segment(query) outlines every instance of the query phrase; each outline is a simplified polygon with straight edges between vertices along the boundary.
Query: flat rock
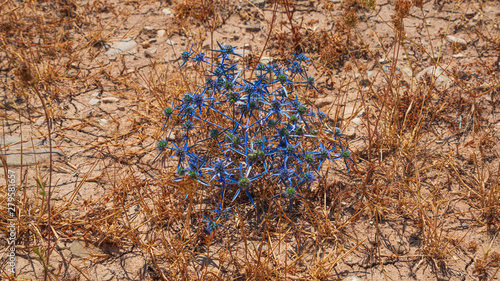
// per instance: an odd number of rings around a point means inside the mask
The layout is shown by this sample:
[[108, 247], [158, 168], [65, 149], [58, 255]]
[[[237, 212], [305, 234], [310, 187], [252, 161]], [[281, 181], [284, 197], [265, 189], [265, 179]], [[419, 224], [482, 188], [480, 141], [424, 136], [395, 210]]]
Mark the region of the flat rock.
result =
[[90, 250], [86, 247], [84, 243], [79, 241], [74, 241], [70, 244], [69, 248], [72, 254], [73, 255], [77, 257], [84, 258], [89, 258], [91, 255], [92, 254]]
[[330, 96], [328, 96], [324, 98], [317, 99], [315, 103], [318, 107], [323, 107], [329, 105], [334, 102], [334, 97]]
[[464, 39], [460, 38], [450, 35], [449, 34], [446, 38], [447, 41], [453, 44], [453, 43], [461, 45], [464, 49], [465, 48], [467, 47], [467, 43]]
[[356, 117], [352, 119], [350, 123], [355, 126], [358, 126], [362, 124], [362, 119], [360, 117]]
[[166, 31], [164, 30], [158, 30], [157, 33], [157, 37], [160, 38], [164, 37], [166, 33]]
[[174, 15], [174, 14], [170, 9], [166, 8], [164, 8], [163, 10], [162, 8], [162, 13], [166, 15], [166, 16], [173, 17]]
[[112, 43], [112, 44], [109, 49], [106, 53], [107, 56], [114, 56], [120, 53], [127, 52], [131, 54], [135, 53], [135, 49], [138, 45], [137, 42], [131, 39], [121, 41]]
[[247, 26], [246, 24], [246, 28], [245, 26], [246, 31], [253, 32], [257, 32], [261, 30], [261, 26], [258, 24], [248, 24]]
[[108, 121], [105, 119], [99, 119], [97, 122], [99, 125], [104, 126], [106, 125]]
[[150, 50], [145, 50], [144, 53], [145, 57], [148, 58], [153, 58], [155, 53], [158, 51], [156, 49], [152, 49]]
[[263, 56], [262, 58], [261, 56], [260, 62], [265, 64], [270, 63], [274, 60], [270, 57], [267, 57]]
[[419, 81], [427, 75], [431, 77], [435, 76], [434, 77], [435, 86], [439, 89], [441, 89], [449, 86], [450, 80], [443, 69], [441, 67], [437, 66], [431, 66], [419, 72], [416, 76], [417, 81]]
[[[7, 165], [12, 167], [21, 166], [21, 148], [22, 150], [22, 162], [23, 166], [34, 165], [43, 161], [49, 158], [49, 154], [48, 140], [44, 141], [39, 139], [33, 140], [33, 142], [25, 138], [21, 144], [21, 137], [9, 136], [0, 136], [0, 147], [2, 147], [1, 151], [2, 155], [6, 158]], [[63, 153], [60, 149], [54, 148], [52, 150], [54, 156], [58, 155], [63, 157]], [[0, 161], [0, 167], [3, 166], [3, 162]], [[6, 149], [5, 146], [10, 146]]]
[[100, 100], [98, 99], [91, 99], [89, 102], [90, 105], [96, 105], [100, 103]]
[[118, 102], [119, 100], [118, 98], [114, 97], [105, 97], [100, 100], [104, 103], [111, 103]]
[[173, 41], [169, 39], [168, 38], [165, 42], [166, 44], [171, 46], [176, 45], [176, 42]]

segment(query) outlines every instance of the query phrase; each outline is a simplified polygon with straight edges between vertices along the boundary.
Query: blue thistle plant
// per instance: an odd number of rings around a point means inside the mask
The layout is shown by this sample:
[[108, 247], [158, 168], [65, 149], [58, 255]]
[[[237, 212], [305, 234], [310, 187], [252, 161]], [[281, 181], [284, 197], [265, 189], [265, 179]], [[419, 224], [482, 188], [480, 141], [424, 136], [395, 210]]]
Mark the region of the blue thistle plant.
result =
[[[348, 162], [354, 162], [345, 137], [338, 128], [328, 131], [323, 128], [323, 121], [327, 116], [302, 98], [301, 93], [305, 91], [315, 91], [320, 93], [315, 77], [309, 75], [306, 70], [313, 60], [304, 54], [295, 54], [291, 60], [281, 63], [257, 64], [254, 68], [240, 69], [233, 58], [242, 55], [235, 52], [235, 47], [217, 42], [217, 49], [204, 51], [216, 53], [216, 58], [212, 60], [203, 52], [195, 54], [192, 46], [180, 55], [181, 67], [194, 67], [195, 71], [204, 75], [204, 83], [197, 86], [196, 91], [184, 94], [162, 110], [165, 120], [162, 130], [169, 129], [169, 135], [155, 144], [158, 154], [155, 160], [163, 153], [170, 151], [171, 158], [176, 161], [177, 181], [194, 180], [204, 186], [209, 193], [213, 188], [221, 193], [215, 207], [215, 220], [203, 219], [207, 224], [204, 231], [213, 233], [222, 226], [221, 221], [229, 218], [231, 205], [243, 190], [253, 207], [257, 207], [252, 193], [260, 189], [261, 185], [272, 187], [268, 182], [276, 182], [282, 189], [273, 198], [284, 197], [289, 200], [291, 213], [294, 199], [303, 197], [301, 193], [325, 173], [326, 168], [322, 165], [329, 161], [343, 161], [350, 175]], [[176, 143], [167, 141], [174, 127], [184, 133], [182, 140]], [[323, 131], [332, 133], [334, 141], [323, 141]], [[232, 191], [228, 187], [235, 187], [231, 198], [226, 198], [225, 194]], [[202, 155], [210, 155], [208, 159]]]

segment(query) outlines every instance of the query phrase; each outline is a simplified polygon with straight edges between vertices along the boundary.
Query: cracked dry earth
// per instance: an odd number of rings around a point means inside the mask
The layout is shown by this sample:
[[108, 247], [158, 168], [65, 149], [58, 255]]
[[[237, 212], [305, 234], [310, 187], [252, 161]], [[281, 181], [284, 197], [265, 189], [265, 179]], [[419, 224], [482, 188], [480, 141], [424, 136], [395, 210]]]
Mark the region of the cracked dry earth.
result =
[[[93, 24], [68, 26], [68, 38], [73, 44], [74, 51], [45, 57], [35, 52], [50, 44], [49, 39], [33, 36], [13, 39], [33, 42], [30, 56], [36, 61], [41, 76], [46, 77], [50, 71], [58, 71], [52, 82], [42, 90], [51, 110], [54, 154], [52, 181], [53, 227], [57, 242], [51, 257], [54, 273], [60, 272], [60, 280], [151, 280], [176, 278], [165, 274], [178, 265], [161, 260], [160, 253], [147, 252], [144, 247], [160, 225], [153, 223], [147, 206], [165, 185], [165, 167], [151, 162], [156, 156], [155, 142], [162, 136], [163, 110], [169, 97], [160, 98], [154, 93], [176, 94], [175, 85], [181, 82], [180, 53], [192, 47], [197, 50], [210, 48], [217, 41], [233, 45], [242, 53], [241, 64], [259, 59], [263, 47], [271, 36], [260, 60], [267, 63], [286, 54], [289, 42], [278, 39], [289, 32], [285, 12], [279, 7], [274, 29], [270, 30], [273, 8], [273, 1], [233, 1], [219, 7], [219, 24], [212, 33], [205, 23], [190, 19], [179, 21], [175, 3], [160, 1], [75, 1], [76, 11]], [[351, 147], [359, 165], [367, 158], [367, 125], [376, 123], [376, 100], [363, 107], [362, 99], [368, 93], [381, 93], [392, 74], [404, 93], [417, 92], [423, 80], [433, 78], [436, 94], [456, 95], [457, 101], [470, 93], [477, 96], [474, 106], [480, 108], [478, 115], [470, 116], [470, 108], [465, 105], [443, 111], [447, 114], [424, 139], [438, 138], [429, 148], [438, 154], [454, 156], [458, 146], [463, 153], [453, 160], [467, 169], [475, 169], [469, 154], [475, 151], [473, 128], [476, 119], [482, 119], [481, 129], [491, 141], [481, 152], [487, 166], [497, 168], [500, 131], [498, 82], [499, 54], [490, 40], [498, 40], [500, 26], [500, 3], [493, 1], [425, 1], [423, 10], [413, 7], [404, 22], [406, 37], [403, 48], [393, 48], [397, 38], [391, 21], [395, 1], [378, 1], [375, 11], [363, 9], [358, 13], [357, 35], [350, 53], [341, 54], [339, 60], [326, 66], [328, 57], [317, 41], [321, 32], [332, 30], [345, 17], [346, 1], [296, 1], [295, 21], [307, 42], [303, 50], [314, 60], [314, 72], [322, 93], [306, 98], [329, 115], [330, 123], [340, 126], [349, 138]], [[322, 259], [333, 253], [341, 258], [323, 280], [497, 280], [499, 261], [492, 261], [486, 279], [477, 270], [477, 263], [488, 251], [500, 253], [500, 245], [496, 232], [479, 223], [477, 211], [471, 211], [471, 205], [457, 195], [464, 186], [437, 173], [431, 180], [442, 183], [443, 191], [430, 185], [421, 192], [423, 197], [455, 198], [434, 211], [442, 211], [434, 220], [441, 232], [432, 234], [445, 253], [442, 259], [427, 259], [421, 250], [427, 247], [420, 227], [402, 215], [389, 213], [392, 207], [382, 205], [383, 221], [368, 215], [358, 217], [360, 193], [346, 191], [359, 189], [364, 178], [361, 173], [339, 175], [337, 187], [346, 188], [335, 196], [340, 210], [337, 219], [349, 225], [335, 237], [318, 246], [313, 235], [304, 238], [296, 235], [283, 239], [277, 228], [261, 248], [279, 262], [284, 263], [295, 256], [294, 250], [306, 256], [294, 266], [293, 272], [274, 265], [268, 270], [276, 270], [275, 279], [314, 280], [322, 274], [311, 274], [318, 266], [312, 256], [314, 246], [321, 248]], [[0, 50], [0, 69], [2, 109], [2, 152], [10, 168], [17, 172], [19, 216], [26, 216], [18, 233], [17, 262], [18, 281], [43, 279], [43, 270], [33, 251], [47, 234], [46, 219], [40, 212], [43, 205], [35, 180], [38, 176], [48, 181], [47, 127], [40, 101], [16, 84], [15, 67], [7, 50]], [[258, 235], [251, 247], [244, 247], [242, 241], [230, 242], [241, 234], [238, 229], [231, 229], [212, 246], [213, 252], [208, 260], [205, 246], [201, 246], [188, 258], [187, 273], [194, 279], [207, 269], [224, 280], [253, 278], [227, 261], [229, 254], [216, 250], [231, 242], [236, 252], [249, 251], [251, 256], [261, 252]], [[296, 218], [310, 234], [315, 232], [304, 216]], [[181, 205], [183, 197], [178, 194], [169, 194], [170, 204]], [[257, 218], [249, 216], [249, 222], [258, 226]], [[441, 96], [437, 95], [430, 103], [438, 104]], [[206, 207], [201, 203], [194, 208], [199, 211]], [[284, 243], [275, 249], [272, 243]], [[361, 39], [367, 50], [360, 49]], [[2, 249], [6, 241], [2, 235]]]

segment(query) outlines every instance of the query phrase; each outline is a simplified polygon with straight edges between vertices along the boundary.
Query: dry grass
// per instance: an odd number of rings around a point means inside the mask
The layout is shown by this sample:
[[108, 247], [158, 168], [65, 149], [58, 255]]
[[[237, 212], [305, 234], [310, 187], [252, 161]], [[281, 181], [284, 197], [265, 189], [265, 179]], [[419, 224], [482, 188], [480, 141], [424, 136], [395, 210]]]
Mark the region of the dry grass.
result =
[[[405, 22], [409, 18], [421, 20], [423, 39], [431, 43], [436, 36], [428, 30], [422, 1], [394, 1], [390, 17], [380, 14], [370, 1], [345, 1], [340, 17], [328, 0], [319, 5], [332, 28], [317, 28], [317, 22], [296, 17], [304, 7], [301, 1], [270, 1], [264, 10], [254, 4], [249, 12], [228, 1], [174, 1], [168, 4], [176, 16], [166, 36], [187, 36], [199, 52], [208, 43], [213, 48], [217, 31], [234, 15], [262, 22], [269, 56], [284, 62], [292, 53], [305, 52], [314, 58], [319, 85], [324, 93], [334, 96], [334, 101], [323, 109], [331, 117], [327, 126], [356, 127], [350, 146], [355, 162], [349, 176], [338, 164], [328, 167], [327, 176], [289, 213], [278, 200], [269, 199], [277, 193], [274, 183], [261, 182], [255, 191], [257, 209], [238, 199], [233, 206], [234, 214], [222, 224], [227, 227], [207, 236], [202, 215], [213, 218], [211, 207], [219, 195], [193, 181], [174, 182], [173, 164], [167, 160], [159, 164], [151, 161], [156, 155], [154, 142], [164, 136], [162, 111], [172, 101], [204, 82], [203, 69], [179, 69], [179, 61], [171, 61], [172, 48], [141, 65], [121, 54], [111, 61], [104, 54], [112, 38], [144, 38], [140, 22], [127, 29], [122, 28], [130, 20], [154, 6], [158, 11], [160, 4], [154, 1], [86, 1], [84, 5], [75, 1], [8, 1], [0, 4], [0, 61], [2, 134], [38, 138], [53, 136], [52, 147], [64, 150], [68, 157], [56, 157], [51, 164], [9, 168], [17, 171], [17, 245], [18, 275], [47, 280], [99, 280], [124, 265], [127, 275], [115, 275], [115, 279], [150, 280], [339, 280], [353, 272], [388, 280], [400, 278], [399, 268], [407, 278], [445, 280], [496, 280], [500, 266], [500, 217], [499, 72], [500, 32], [490, 26], [499, 25], [498, 19], [489, 19], [468, 32], [479, 39], [472, 48], [479, 50], [476, 64], [458, 65], [451, 55], [463, 52], [461, 45], [435, 47], [405, 36]], [[430, 73], [419, 80], [398, 70], [402, 60], [410, 70], [421, 70], [430, 63], [442, 68], [450, 81], [444, 85]], [[122, 107], [89, 109], [86, 104], [92, 92], [119, 97]], [[491, 2], [435, 1], [438, 9], [462, 11], [470, 6], [481, 7]], [[8, 222], [6, 184], [2, 181], [0, 225], [6, 234]], [[68, 246], [74, 241], [81, 241], [91, 249], [91, 255], [84, 258], [73, 257]], [[375, 19], [389, 29], [392, 37], [382, 38], [368, 20]], [[260, 49], [247, 64], [254, 65], [265, 52]], [[2, 263], [1, 278], [15, 281]], [[304, 99], [312, 104], [319, 97], [305, 92]], [[347, 103], [358, 113], [349, 116], [342, 105]], [[451, 19], [442, 31], [451, 35]], [[107, 117], [108, 125], [102, 126], [95, 121]], [[2, 251], [0, 256], [3, 263], [6, 253]], [[360, 24], [367, 26], [362, 33]]]

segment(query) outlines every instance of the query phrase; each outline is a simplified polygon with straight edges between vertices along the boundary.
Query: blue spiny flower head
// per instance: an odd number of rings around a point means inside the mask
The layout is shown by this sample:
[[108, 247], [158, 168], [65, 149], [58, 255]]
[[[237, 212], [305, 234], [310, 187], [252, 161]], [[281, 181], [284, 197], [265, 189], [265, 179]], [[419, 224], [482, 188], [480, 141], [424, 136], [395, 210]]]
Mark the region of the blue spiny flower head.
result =
[[183, 147], [179, 147], [175, 152], [175, 156], [177, 156], [179, 158], [183, 158], [186, 154], [186, 152], [184, 148]]
[[250, 185], [250, 180], [248, 178], [244, 177], [242, 178], [240, 178], [238, 182], [238, 186], [243, 189], [247, 189]]
[[255, 146], [258, 147], [262, 147], [262, 146], [264, 142], [262, 139], [256, 139], [254, 142]]
[[237, 93], [233, 92], [228, 92], [227, 95], [228, 99], [227, 99], [230, 104], [234, 104], [240, 100], [240, 96]]
[[182, 100], [183, 102], [183, 103], [188, 105], [192, 102], [193, 98], [193, 96], [191, 94], [187, 93], [183, 96]]
[[203, 94], [194, 94], [192, 98], [192, 100], [193, 104], [194, 104], [198, 106], [199, 106], [203, 105], [204, 99]]
[[306, 55], [302, 53], [297, 55], [294, 54], [295, 58], [296, 61], [301, 62], [306, 62], [310, 59], [312, 58], [306, 56]]
[[329, 157], [329, 151], [325, 148], [321, 148], [319, 154], [322, 160], [327, 159], [325, 158]]
[[228, 90], [232, 90], [234, 89], [234, 85], [232, 81], [227, 81], [225, 82], [224, 83], [224, 89], [230, 91]]
[[286, 147], [286, 154], [292, 155], [293, 154], [296, 152], [296, 149], [294, 145], [290, 144]]
[[272, 109], [277, 112], [280, 111], [281, 107], [281, 101], [277, 100], [275, 100], [271, 102]]
[[183, 51], [181, 54], [181, 58], [183, 61], [183, 62], [180, 67], [183, 67], [192, 56], [194, 53], [195, 52], [191, 52], [192, 48], [193, 45], [192, 44], [189, 51]]
[[217, 181], [222, 184], [222, 187], [224, 190], [226, 181], [231, 177], [230, 170], [232, 170], [228, 167], [231, 165], [231, 162], [227, 162], [224, 160], [220, 160], [218, 159], [214, 162], [210, 163], [206, 169], [209, 170], [205, 173], [210, 176], [211, 176], [210, 181], [210, 182], [217, 178], [216, 182]]
[[193, 129], [194, 127], [195, 129], [194, 124], [191, 120], [189, 120], [185, 121], [182, 125], [182, 129], [186, 131], [189, 131]]
[[272, 119], [270, 119], [269, 118], [268, 123], [269, 128], [275, 128], [277, 124], [277, 121]]
[[347, 159], [351, 157], [351, 153], [349, 151], [345, 150], [346, 151], [342, 151], [341, 156], [342, 154], [342, 158]]
[[239, 167], [240, 175], [239, 179], [229, 179], [231, 183], [236, 185], [239, 187], [234, 196], [232, 200], [233, 201], [235, 200], [241, 191], [242, 190], [244, 190], [252, 204], [255, 208], [255, 204], [251, 195], [248, 189], [250, 188], [251, 182], [256, 180], [262, 177], [264, 175], [260, 174], [250, 177], [250, 174], [252, 169], [252, 165], [247, 164], [246, 168], [242, 168], [241, 162]]
[[169, 107], [167, 108], [165, 108], [163, 112], [164, 114], [167, 118], [170, 118], [173, 113], [173, 109]]
[[255, 88], [252, 84], [247, 84], [244, 89], [244, 91], [248, 94], [252, 94], [254, 92]]
[[289, 136], [290, 134], [289, 129], [288, 131], [287, 127], [282, 127], [284, 128], [279, 129], [279, 136], [283, 138], [285, 138]]
[[290, 66], [289, 66], [287, 70], [291, 72], [295, 78], [296, 73], [297, 74], [302, 74], [304, 71], [303, 67], [301, 66], [300, 62], [297, 61], [293, 61]]
[[277, 78], [280, 83], [285, 84], [287, 82], [288, 78], [286, 74], [283, 73], [277, 76], [279, 77]]
[[307, 84], [312, 85], [314, 84], [315, 80], [315, 78], [310, 76], [308, 77], [307, 78]]
[[192, 179], [196, 179], [197, 177], [197, 175], [195, 171], [187, 171], [186, 175], [192, 178]]
[[280, 178], [284, 179], [288, 179], [289, 178], [291, 173], [290, 172], [288, 169], [281, 169], [279, 173]]
[[217, 138], [220, 134], [219, 130], [217, 129], [211, 129], [209, 134], [210, 138]]
[[306, 173], [305, 172], [303, 176], [304, 182], [311, 184], [310, 183], [315, 181], [315, 178], [313, 173], [309, 172]]
[[259, 63], [256, 68], [256, 69], [260, 71], [264, 71], [266, 68], [264, 64], [263, 63]]
[[198, 65], [202, 62], [207, 63], [211, 65], [213, 65], [213, 64], [207, 61], [204, 53], [202, 53], [204, 52], [200, 53], [194, 56], [193, 58], [196, 62], [196, 65]]
[[305, 162], [309, 164], [313, 162], [314, 160], [314, 155], [310, 153], [307, 153], [304, 158], [304, 162]]
[[167, 141], [161, 140], [157, 142], [156, 146], [159, 151], [164, 151], [166, 147], [167, 143], [165, 142]]
[[287, 187], [289, 188], [286, 188], [285, 192], [285, 196], [289, 198], [293, 198], [296, 194], [297, 193], [296, 189], [292, 187]]
[[185, 61], [186, 61], [190, 58], [191, 54], [187, 51], [183, 51], [181, 54], [182, 59]]
[[216, 220], [212, 220], [203, 215], [203, 217], [206, 219], [199, 219], [202, 221], [206, 222], [206, 226], [204, 229], [206, 233], [210, 235], [211, 234], [215, 232], [222, 227], [228, 229], [225, 227], [220, 223], [218, 221], [220, 217], [218, 216], [214, 219]]
[[303, 115], [307, 112], [307, 106], [306, 106], [302, 104], [301, 104], [297, 106], [297, 110], [298, 114], [302, 116]]

